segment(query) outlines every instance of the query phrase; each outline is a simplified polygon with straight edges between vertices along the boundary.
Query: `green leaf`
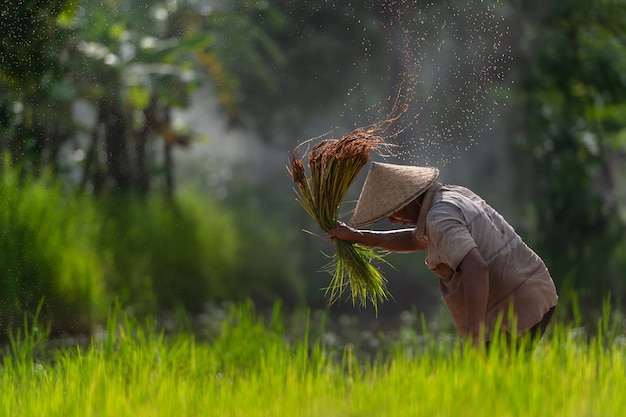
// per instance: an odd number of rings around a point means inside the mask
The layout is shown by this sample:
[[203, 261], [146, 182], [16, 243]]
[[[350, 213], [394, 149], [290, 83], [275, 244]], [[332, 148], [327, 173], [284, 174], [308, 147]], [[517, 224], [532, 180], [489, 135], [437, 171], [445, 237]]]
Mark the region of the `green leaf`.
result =
[[136, 109], [141, 110], [145, 109], [148, 105], [150, 100], [150, 90], [142, 86], [130, 86], [128, 90], [128, 100]]
[[56, 17], [56, 22], [58, 26], [63, 27], [71, 27], [72, 23], [73, 23], [76, 12], [79, 2], [77, 1], [67, 1], [64, 7]]

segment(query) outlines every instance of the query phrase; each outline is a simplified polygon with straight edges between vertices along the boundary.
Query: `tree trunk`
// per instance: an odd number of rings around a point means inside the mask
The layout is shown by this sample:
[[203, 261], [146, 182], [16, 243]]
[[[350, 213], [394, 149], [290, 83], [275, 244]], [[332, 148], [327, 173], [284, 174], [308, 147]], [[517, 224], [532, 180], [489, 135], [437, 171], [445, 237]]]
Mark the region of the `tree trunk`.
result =
[[129, 156], [126, 141], [126, 127], [121, 109], [117, 105], [104, 105], [103, 115], [105, 148], [107, 157], [107, 176], [113, 180], [114, 186], [117, 191], [124, 192], [129, 191], [132, 185], [132, 179]]
[[84, 163], [80, 189], [84, 192], [90, 180], [91, 176], [92, 167], [96, 158], [98, 145], [98, 133], [100, 125], [100, 113], [98, 113], [95, 124], [93, 130], [91, 134], [89, 147], [86, 154]]
[[151, 122], [153, 118], [154, 108], [154, 101], [152, 101], [148, 107], [144, 110], [145, 120], [141, 129], [137, 132], [135, 146], [136, 176], [136, 184], [138, 191], [141, 195], [147, 195], [150, 189], [150, 179], [148, 171], [148, 165], [146, 149], [151, 132]]
[[173, 165], [172, 149], [173, 145], [169, 142], [165, 142], [165, 146], [164, 150], [165, 154], [165, 184], [166, 188], [165, 191], [167, 199], [172, 199], [174, 191]]

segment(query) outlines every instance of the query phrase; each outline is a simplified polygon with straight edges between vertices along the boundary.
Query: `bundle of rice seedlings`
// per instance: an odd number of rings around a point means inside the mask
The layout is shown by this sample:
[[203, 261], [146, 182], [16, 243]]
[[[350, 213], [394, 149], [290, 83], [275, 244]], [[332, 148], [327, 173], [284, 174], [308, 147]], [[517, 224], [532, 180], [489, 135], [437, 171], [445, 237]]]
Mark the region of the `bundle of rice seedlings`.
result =
[[[336, 227], [341, 204], [349, 188], [357, 177], [360, 171], [370, 160], [370, 152], [381, 153], [390, 146], [379, 136], [387, 130], [399, 116], [355, 130], [340, 139], [325, 139], [313, 147], [308, 154], [309, 177], [302, 159], [298, 154], [298, 146], [294, 151], [291, 162], [287, 167], [289, 173], [296, 186], [297, 200], [308, 214], [312, 217], [321, 229], [326, 232]], [[371, 248], [334, 239], [336, 250], [326, 268], [332, 277], [326, 292], [330, 304], [340, 299], [346, 286], [350, 286], [353, 304], [357, 302], [366, 307], [368, 299], [377, 310], [378, 301], [385, 301], [389, 296], [386, 286], [386, 279], [374, 264], [384, 260], [384, 253]]]

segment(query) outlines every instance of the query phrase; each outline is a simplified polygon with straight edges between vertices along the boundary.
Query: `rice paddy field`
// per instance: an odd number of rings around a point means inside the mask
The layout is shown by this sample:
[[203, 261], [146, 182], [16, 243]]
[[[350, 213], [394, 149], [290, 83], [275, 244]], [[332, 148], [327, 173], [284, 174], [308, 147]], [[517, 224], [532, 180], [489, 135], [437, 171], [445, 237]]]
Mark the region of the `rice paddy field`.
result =
[[605, 326], [594, 336], [583, 337], [580, 330], [555, 323], [550, 333], [532, 354], [496, 346], [487, 351], [467, 347], [454, 337], [431, 336], [407, 328], [397, 341], [382, 344], [377, 354], [363, 355], [352, 344], [331, 348], [318, 328], [317, 319], [306, 317], [294, 331], [275, 314], [272, 318], [260, 318], [248, 306], [230, 309], [220, 322], [207, 323], [214, 335], [209, 336], [182, 330], [166, 332], [152, 321], [138, 321], [122, 314], [112, 315], [106, 328], [94, 335], [87, 344], [54, 343], [43, 330], [31, 325], [16, 333], [2, 346], [0, 368], [0, 416], [373, 416], [626, 416], [626, 387], [624, 338]]

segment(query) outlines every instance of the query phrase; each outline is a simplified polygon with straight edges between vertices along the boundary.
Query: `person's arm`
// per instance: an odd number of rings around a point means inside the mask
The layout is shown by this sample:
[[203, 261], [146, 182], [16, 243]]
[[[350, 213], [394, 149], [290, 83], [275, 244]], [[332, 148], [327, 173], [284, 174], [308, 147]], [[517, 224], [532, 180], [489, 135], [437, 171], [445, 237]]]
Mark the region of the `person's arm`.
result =
[[338, 222], [337, 227], [327, 232], [328, 238], [337, 238], [352, 243], [360, 244], [364, 246], [374, 247], [393, 252], [414, 252], [426, 249], [428, 245], [426, 238], [419, 240], [415, 239], [414, 229], [405, 229], [386, 231], [358, 230], [350, 227], [343, 223]]
[[466, 335], [471, 338], [474, 343], [483, 343], [484, 321], [486, 313], [489, 288], [489, 273], [487, 264], [477, 248], [472, 248], [460, 263], [459, 268], [463, 274], [464, 291], [466, 310]]

